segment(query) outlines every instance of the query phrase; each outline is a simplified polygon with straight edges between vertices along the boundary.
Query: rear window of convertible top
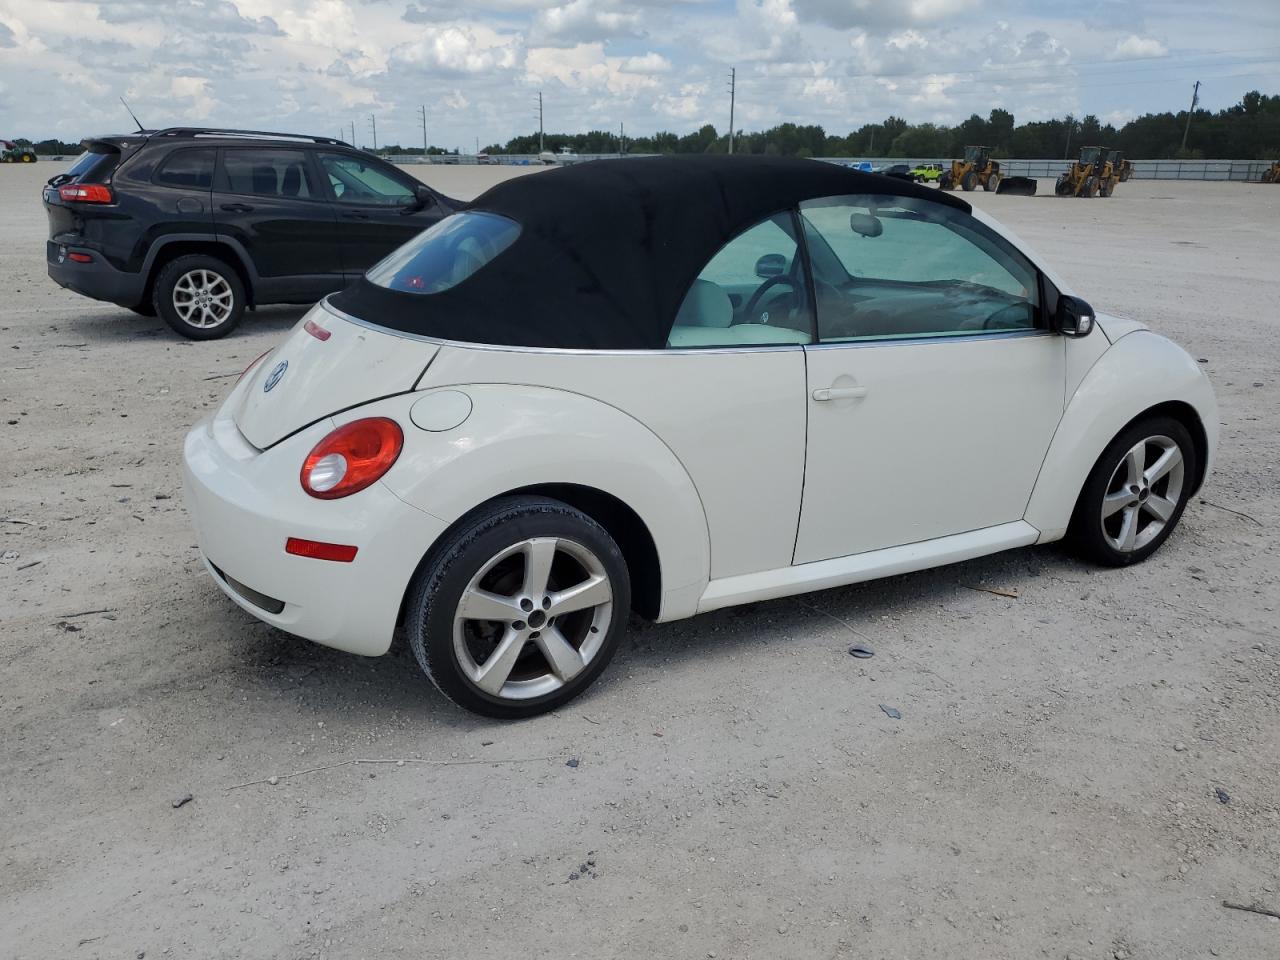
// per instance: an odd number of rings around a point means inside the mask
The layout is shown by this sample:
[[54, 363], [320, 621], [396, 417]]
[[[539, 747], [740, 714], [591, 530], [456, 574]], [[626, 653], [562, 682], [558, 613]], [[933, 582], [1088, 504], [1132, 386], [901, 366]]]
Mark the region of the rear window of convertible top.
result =
[[499, 255], [517, 239], [521, 229], [519, 223], [499, 215], [471, 210], [446, 217], [398, 249], [368, 271], [366, 275], [369, 282], [391, 290], [420, 294], [440, 293], [462, 282]]

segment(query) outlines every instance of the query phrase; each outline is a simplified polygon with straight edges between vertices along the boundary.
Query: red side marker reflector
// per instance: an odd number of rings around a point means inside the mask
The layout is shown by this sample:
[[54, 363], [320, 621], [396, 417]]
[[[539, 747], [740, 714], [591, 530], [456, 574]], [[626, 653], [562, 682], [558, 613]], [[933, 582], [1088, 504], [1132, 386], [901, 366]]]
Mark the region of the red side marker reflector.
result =
[[326, 543], [299, 538], [289, 537], [286, 542], [285, 549], [288, 554], [317, 559], [338, 562], [352, 562], [359, 549], [355, 546]]
[[320, 326], [313, 320], [308, 319], [304, 325], [304, 329], [310, 334], [322, 342], [328, 340], [332, 332]]
[[73, 252], [68, 254], [68, 259], [74, 262], [81, 263], [88, 263], [93, 261], [91, 255], [82, 253]]

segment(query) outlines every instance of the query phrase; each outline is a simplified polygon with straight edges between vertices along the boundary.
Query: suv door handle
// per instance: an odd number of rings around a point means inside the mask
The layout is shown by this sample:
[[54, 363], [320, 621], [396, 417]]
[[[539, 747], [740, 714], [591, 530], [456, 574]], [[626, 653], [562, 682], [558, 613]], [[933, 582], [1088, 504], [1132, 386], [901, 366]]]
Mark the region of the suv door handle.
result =
[[820, 388], [813, 391], [812, 396], [815, 401], [824, 402], [845, 399], [861, 399], [866, 397], [868, 393], [868, 388], [861, 386], [852, 386], [850, 387], [840, 387]]
[[343, 212], [342, 217], [346, 219], [357, 220], [369, 220], [370, 218], [369, 214], [361, 212]]
[[229, 203], [220, 205], [220, 209], [227, 212], [242, 213], [252, 212], [254, 208], [250, 205], [242, 203]]

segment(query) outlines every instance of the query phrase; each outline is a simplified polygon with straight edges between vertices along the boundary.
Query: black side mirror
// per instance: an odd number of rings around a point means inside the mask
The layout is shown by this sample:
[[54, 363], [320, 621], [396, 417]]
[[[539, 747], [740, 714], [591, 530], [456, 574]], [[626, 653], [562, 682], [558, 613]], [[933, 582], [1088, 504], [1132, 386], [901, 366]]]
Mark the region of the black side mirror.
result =
[[850, 214], [850, 227], [852, 231], [864, 237], [879, 237], [883, 232], [883, 225], [880, 219], [869, 214], [855, 212]]
[[762, 255], [755, 264], [755, 272], [757, 276], [765, 279], [783, 275], [787, 268], [787, 261], [785, 255], [774, 253]]
[[424, 209], [428, 209], [436, 203], [436, 197], [429, 187], [424, 184], [418, 184], [413, 188], [414, 196], [414, 202], [404, 209], [403, 213], [413, 213]]
[[1096, 316], [1092, 307], [1085, 301], [1077, 297], [1066, 295], [1060, 295], [1054, 320], [1055, 331], [1067, 337], [1083, 337], [1091, 333], [1096, 324]]

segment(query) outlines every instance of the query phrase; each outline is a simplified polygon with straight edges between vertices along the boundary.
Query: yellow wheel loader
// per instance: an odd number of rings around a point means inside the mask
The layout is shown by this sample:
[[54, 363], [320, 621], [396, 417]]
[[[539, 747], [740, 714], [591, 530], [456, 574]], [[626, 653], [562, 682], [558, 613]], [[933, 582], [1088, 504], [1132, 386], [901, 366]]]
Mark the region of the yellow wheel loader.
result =
[[950, 170], [943, 173], [939, 180], [940, 189], [953, 190], [958, 187], [966, 191], [973, 191], [980, 183], [984, 190], [993, 192], [997, 191], [1001, 178], [999, 163], [991, 159], [989, 146], [966, 146], [963, 159], [952, 160]]
[[1263, 173], [1261, 179], [1261, 183], [1269, 183], [1280, 184], [1280, 159], [1272, 164], [1270, 168]]
[[1082, 147], [1078, 159], [1068, 170], [1060, 176], [1055, 185], [1055, 195], [1062, 196], [1096, 197], [1100, 192], [1104, 196], [1108, 196], [1114, 186], [1114, 174], [1109, 158], [1109, 151], [1104, 148], [1095, 146]]

